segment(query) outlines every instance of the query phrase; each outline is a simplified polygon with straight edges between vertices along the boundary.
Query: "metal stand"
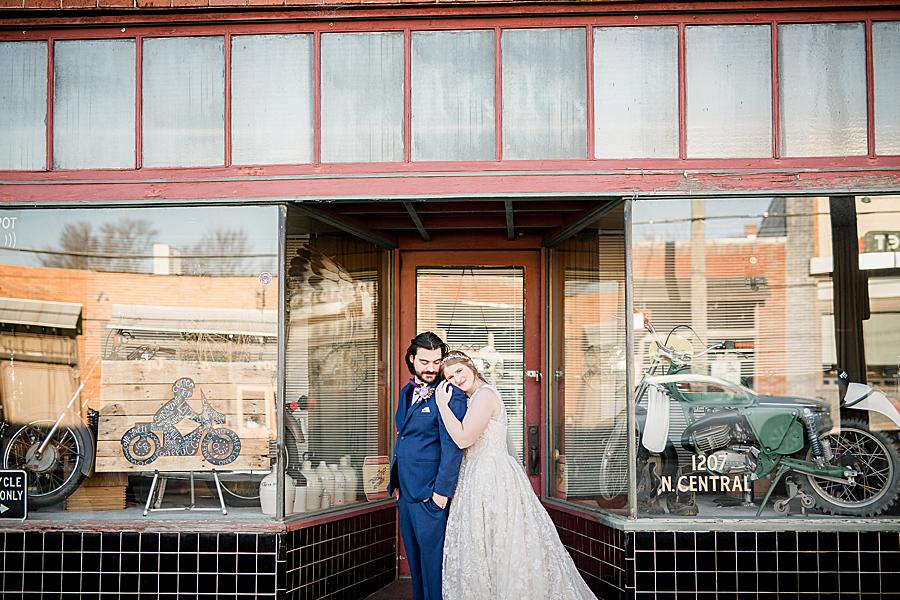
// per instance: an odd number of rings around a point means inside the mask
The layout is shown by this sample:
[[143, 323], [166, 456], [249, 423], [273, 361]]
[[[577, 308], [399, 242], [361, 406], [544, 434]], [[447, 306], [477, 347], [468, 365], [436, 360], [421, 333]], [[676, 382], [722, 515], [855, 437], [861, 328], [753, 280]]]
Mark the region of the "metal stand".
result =
[[[219, 502], [219, 507], [196, 507], [194, 472], [189, 472], [191, 499], [190, 505], [186, 507], [175, 507], [161, 508], [162, 498], [165, 492], [166, 482], [169, 476], [165, 475], [160, 476], [160, 471], [155, 471], [143, 512], [143, 516], [147, 516], [149, 512], [158, 511], [216, 511], [221, 510], [223, 515], [227, 515], [227, 510], [225, 506], [219, 477], [217, 471], [212, 470]], [[153, 507], [150, 506], [157, 488], [157, 484], [161, 477], [162, 481], [159, 488], [159, 496], [156, 500]]]

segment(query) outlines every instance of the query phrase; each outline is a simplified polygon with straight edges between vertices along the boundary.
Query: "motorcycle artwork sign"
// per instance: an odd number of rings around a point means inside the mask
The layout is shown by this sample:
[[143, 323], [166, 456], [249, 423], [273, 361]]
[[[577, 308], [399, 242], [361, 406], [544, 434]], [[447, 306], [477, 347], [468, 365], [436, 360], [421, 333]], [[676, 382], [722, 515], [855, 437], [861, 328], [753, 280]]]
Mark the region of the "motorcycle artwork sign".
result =
[[[206, 461], [213, 465], [220, 466], [228, 465], [237, 459], [241, 451], [241, 440], [235, 432], [227, 428], [216, 426], [225, 423], [225, 415], [213, 408], [201, 389], [202, 409], [198, 415], [186, 401], [193, 395], [195, 384], [192, 379], [184, 377], [175, 381], [172, 387], [173, 397], [158, 410], [151, 422], [137, 423], [122, 436], [121, 443], [124, 456], [132, 464], [142, 466], [152, 464], [159, 456], [195, 456], [199, 450]], [[186, 418], [199, 425], [185, 435], [175, 427]], [[162, 441], [157, 433], [162, 433]]]

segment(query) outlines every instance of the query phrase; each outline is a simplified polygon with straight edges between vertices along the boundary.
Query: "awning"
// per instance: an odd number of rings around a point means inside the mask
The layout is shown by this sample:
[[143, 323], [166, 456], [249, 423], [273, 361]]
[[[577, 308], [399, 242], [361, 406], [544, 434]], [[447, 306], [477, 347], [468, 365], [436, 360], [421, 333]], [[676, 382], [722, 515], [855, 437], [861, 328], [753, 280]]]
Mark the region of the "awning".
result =
[[245, 335], [271, 337], [277, 337], [277, 312], [273, 310], [179, 307], [171, 307], [144, 305], [114, 304], [112, 308], [112, 316], [106, 328], [123, 330], [183, 333], [199, 333], [229, 335]]
[[82, 305], [78, 303], [57, 302], [12, 298], [0, 298], [0, 323], [37, 326], [74, 330], [77, 329], [82, 310]]

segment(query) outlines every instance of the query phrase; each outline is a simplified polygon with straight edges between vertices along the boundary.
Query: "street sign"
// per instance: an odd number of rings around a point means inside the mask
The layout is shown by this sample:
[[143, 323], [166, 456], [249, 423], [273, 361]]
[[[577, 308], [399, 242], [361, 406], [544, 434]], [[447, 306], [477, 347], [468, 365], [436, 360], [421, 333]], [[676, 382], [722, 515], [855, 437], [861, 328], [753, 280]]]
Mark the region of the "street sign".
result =
[[23, 520], [27, 517], [27, 473], [22, 470], [0, 470], [0, 519]]

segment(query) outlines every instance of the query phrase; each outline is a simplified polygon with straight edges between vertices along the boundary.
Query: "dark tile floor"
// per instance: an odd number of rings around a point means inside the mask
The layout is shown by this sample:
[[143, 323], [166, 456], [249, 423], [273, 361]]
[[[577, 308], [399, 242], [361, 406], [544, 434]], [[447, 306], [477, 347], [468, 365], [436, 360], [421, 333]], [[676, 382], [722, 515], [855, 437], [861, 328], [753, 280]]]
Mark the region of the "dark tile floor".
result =
[[410, 580], [407, 578], [397, 580], [368, 597], [366, 600], [412, 600], [412, 589]]

